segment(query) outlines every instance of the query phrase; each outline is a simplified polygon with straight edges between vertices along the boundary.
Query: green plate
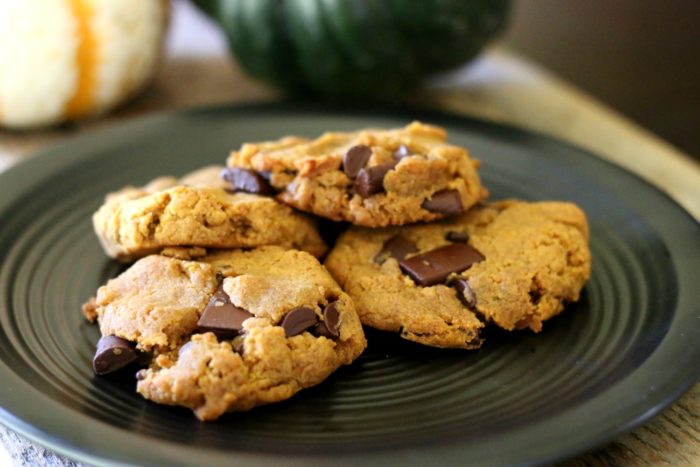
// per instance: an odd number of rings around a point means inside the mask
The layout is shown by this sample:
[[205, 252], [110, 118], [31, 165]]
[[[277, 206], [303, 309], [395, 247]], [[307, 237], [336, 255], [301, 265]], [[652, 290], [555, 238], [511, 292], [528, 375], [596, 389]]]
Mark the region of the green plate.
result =
[[[37, 441], [71, 457], [93, 463], [117, 462], [172, 465], [270, 465], [279, 463], [300, 465], [523, 464], [554, 461], [593, 448], [644, 422], [674, 401], [700, 377], [700, 306], [697, 283], [700, 272], [700, 226], [671, 199], [633, 175], [583, 151], [539, 135], [461, 117], [417, 111], [399, 111], [389, 114], [337, 111], [287, 104], [211, 109], [145, 118], [63, 143], [0, 175], [0, 416], [2, 422]], [[404, 125], [415, 118], [447, 127], [452, 142], [466, 146], [483, 162], [482, 175], [494, 198], [517, 197], [533, 200], [557, 199], [577, 202], [590, 216], [593, 273], [580, 302], [546, 325], [542, 334], [487, 332], [487, 343], [479, 351], [446, 351], [418, 346], [384, 333], [368, 332], [369, 348], [356, 363], [284, 403], [226, 415], [214, 423], [199, 423], [188, 410], [154, 405], [134, 393], [134, 381], [93, 376], [90, 363], [99, 330], [83, 321], [79, 305], [120, 268], [104, 256], [92, 231], [90, 217], [105, 193], [127, 184], [139, 184], [161, 174], [180, 174], [203, 165], [224, 161], [229, 151], [245, 141], [271, 139], [289, 133], [313, 136], [327, 129], [343, 130]]]

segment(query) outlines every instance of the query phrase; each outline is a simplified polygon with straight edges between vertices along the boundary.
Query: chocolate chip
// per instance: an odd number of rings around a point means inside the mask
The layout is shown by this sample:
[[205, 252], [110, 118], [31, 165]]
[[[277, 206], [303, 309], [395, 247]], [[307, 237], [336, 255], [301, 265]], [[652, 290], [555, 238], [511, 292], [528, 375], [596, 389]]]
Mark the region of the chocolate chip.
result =
[[457, 190], [451, 189], [446, 189], [434, 193], [431, 199], [426, 200], [422, 203], [421, 207], [431, 212], [433, 212], [448, 215], [454, 215], [459, 214], [463, 211], [460, 194]]
[[221, 173], [221, 177], [230, 183], [232, 187], [231, 190], [235, 192], [240, 191], [263, 195], [267, 195], [272, 193], [272, 189], [268, 181], [258, 173], [252, 170], [240, 168], [224, 168]]
[[457, 295], [460, 301], [466, 306], [473, 311], [476, 307], [476, 296], [469, 284], [467, 280], [463, 279], [456, 279], [449, 284], [457, 290]]
[[361, 169], [357, 176], [354, 184], [354, 188], [357, 194], [364, 198], [377, 193], [384, 191], [383, 180], [388, 171], [392, 170], [397, 165], [396, 161], [388, 163], [382, 164], [375, 166]]
[[242, 325], [245, 320], [253, 316], [253, 315], [244, 309], [236, 306], [231, 302], [229, 297], [220, 285], [203, 311], [197, 324], [198, 331], [203, 332], [212, 332], [220, 339], [229, 339], [241, 333], [243, 329]]
[[393, 156], [395, 159], [400, 160], [411, 155], [411, 152], [409, 148], [405, 145], [401, 145], [394, 151]]
[[445, 238], [449, 241], [456, 243], [467, 243], [469, 239], [469, 235], [465, 232], [461, 232], [451, 231], [446, 234]]
[[321, 336], [329, 338], [339, 338], [339, 312], [338, 312], [336, 302], [333, 302], [325, 307], [323, 314], [324, 320], [315, 325], [313, 333], [319, 337]]
[[396, 235], [385, 242], [381, 251], [375, 256], [374, 261], [381, 264], [390, 257], [394, 258], [398, 261], [403, 260], [407, 255], [418, 251], [414, 243], [400, 235]]
[[318, 323], [318, 317], [314, 311], [314, 310], [308, 307], [300, 307], [290, 311], [282, 320], [281, 325], [284, 328], [286, 337], [291, 337], [302, 333], [308, 329], [314, 326]]
[[483, 260], [485, 258], [479, 252], [470, 246], [465, 244], [450, 244], [404, 260], [399, 262], [402, 271], [413, 279], [418, 285], [425, 286], [434, 285], [444, 281], [449, 274], [464, 271], [470, 267], [475, 263]]
[[343, 171], [351, 178], [355, 178], [359, 172], [366, 164], [372, 154], [371, 148], [365, 145], [358, 145], [350, 148], [345, 154], [343, 158]]
[[93, 361], [93, 369], [96, 375], [104, 375], [115, 371], [124, 367], [138, 359], [139, 355], [135, 348], [135, 344], [122, 338], [112, 335], [104, 336], [98, 341], [97, 348]]

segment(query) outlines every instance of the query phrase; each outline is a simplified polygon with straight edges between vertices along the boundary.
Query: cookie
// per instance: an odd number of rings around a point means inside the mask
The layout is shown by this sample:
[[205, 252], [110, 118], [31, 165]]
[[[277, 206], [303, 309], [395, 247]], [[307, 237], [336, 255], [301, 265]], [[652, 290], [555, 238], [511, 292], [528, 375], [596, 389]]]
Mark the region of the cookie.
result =
[[162, 177], [141, 188], [129, 187], [107, 196], [105, 202], [93, 216], [93, 226], [105, 251], [109, 256], [122, 261], [128, 261], [154, 253], [168, 247], [192, 246], [210, 248], [233, 248], [275, 245], [307, 251], [319, 257], [327, 250], [312, 220], [271, 198], [245, 193], [229, 193], [222, 188], [224, 184], [219, 176], [220, 168], [211, 167], [193, 173], [179, 180], [169, 177]]
[[478, 206], [460, 217], [431, 224], [372, 230], [354, 227], [342, 235], [324, 264], [354, 301], [363, 324], [383, 330], [400, 332], [405, 339], [437, 347], [475, 348], [482, 344], [478, 333], [485, 323], [492, 323], [506, 330], [529, 329], [539, 333], [543, 322], [561, 312], [564, 302], [575, 302], [590, 274], [590, 258], [587, 221], [584, 213], [573, 204], [560, 202], [529, 203], [513, 200]]
[[233, 189], [262, 194], [276, 193], [278, 199], [295, 208], [337, 221], [347, 221], [360, 226], [378, 227], [434, 220], [462, 213], [487, 196], [487, 191], [482, 187], [476, 170], [478, 162], [471, 159], [465, 149], [446, 143], [447, 135], [443, 129], [415, 122], [403, 128], [391, 130], [376, 130], [370, 129], [348, 133], [326, 133], [313, 140], [289, 136], [276, 141], [243, 145], [239, 151], [233, 151], [228, 160], [227, 178]]
[[[352, 301], [314, 257], [308, 253], [271, 246], [248, 251], [234, 250], [214, 252], [193, 262], [154, 254], [138, 261], [129, 269], [102, 287], [90, 307], [95, 312], [103, 335], [94, 363], [96, 372], [105, 368], [111, 372], [124, 362], [131, 363], [136, 357], [131, 352], [151, 352], [155, 355], [149, 368], [138, 372], [137, 392], [157, 403], [189, 407], [202, 420], [213, 420], [228, 411], [247, 410], [253, 407], [286, 399], [300, 390], [320, 383], [340, 366], [349, 364], [359, 356], [367, 344]], [[116, 357], [109, 353], [111, 349], [120, 350]]]
[[175, 349], [196, 330], [200, 314], [218, 287], [217, 270], [209, 264], [192, 261], [186, 261], [159, 255], [151, 255], [137, 261], [127, 270], [98, 289], [95, 299], [82, 307], [88, 320], [97, 319], [102, 336], [114, 335], [135, 343], [138, 350], [146, 352], [162, 352]]

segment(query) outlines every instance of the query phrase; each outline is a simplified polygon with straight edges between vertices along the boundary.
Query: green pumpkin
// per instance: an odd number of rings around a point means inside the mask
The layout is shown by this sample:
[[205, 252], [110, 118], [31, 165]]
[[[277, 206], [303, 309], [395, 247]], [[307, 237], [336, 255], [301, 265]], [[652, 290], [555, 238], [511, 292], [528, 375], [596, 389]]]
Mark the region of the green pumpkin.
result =
[[197, 4], [220, 24], [228, 36], [230, 47], [242, 68], [254, 76], [294, 93], [313, 93], [328, 97], [392, 97], [411, 89], [433, 74], [459, 66], [475, 56], [504, 25], [510, 0], [195, 0]]

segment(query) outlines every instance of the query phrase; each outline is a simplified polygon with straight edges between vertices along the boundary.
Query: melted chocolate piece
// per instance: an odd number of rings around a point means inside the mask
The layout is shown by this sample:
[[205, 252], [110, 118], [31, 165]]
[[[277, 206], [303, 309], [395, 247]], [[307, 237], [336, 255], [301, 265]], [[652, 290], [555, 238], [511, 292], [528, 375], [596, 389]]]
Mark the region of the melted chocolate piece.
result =
[[470, 246], [465, 244], [450, 244], [398, 262], [402, 271], [413, 279], [418, 285], [425, 286], [430, 286], [442, 282], [452, 273], [457, 273], [466, 270], [475, 263], [483, 260], [485, 258], [479, 252]]
[[422, 203], [421, 207], [431, 212], [447, 215], [455, 215], [463, 212], [460, 193], [456, 190], [450, 189], [435, 192], [430, 199], [426, 200]]
[[445, 238], [449, 241], [456, 243], [467, 243], [469, 239], [469, 235], [465, 232], [459, 232], [451, 231], [446, 234]]
[[372, 154], [372, 151], [370, 147], [365, 145], [358, 145], [350, 148], [343, 157], [343, 171], [351, 178], [355, 178], [359, 172], [366, 164]]
[[300, 307], [290, 311], [282, 320], [281, 325], [284, 329], [286, 337], [291, 337], [302, 333], [317, 324], [319, 320], [314, 310], [308, 307]]
[[313, 332], [317, 337], [321, 336], [334, 339], [339, 337], [339, 312], [338, 312], [336, 302], [332, 302], [325, 307], [323, 314], [323, 321], [316, 324], [314, 328]]
[[240, 168], [224, 168], [221, 173], [222, 178], [230, 183], [232, 187], [231, 190], [235, 192], [240, 191], [262, 195], [268, 195], [273, 192], [272, 188], [268, 181], [260, 174], [252, 170]]
[[418, 251], [415, 245], [411, 241], [400, 235], [396, 235], [385, 242], [381, 251], [375, 256], [374, 261], [381, 264], [389, 257], [393, 257], [398, 261], [403, 260], [407, 255]]
[[122, 368], [135, 361], [139, 358], [139, 353], [135, 348], [135, 344], [122, 338], [112, 335], [104, 336], [98, 341], [96, 352], [93, 361], [93, 369], [95, 374], [100, 375], [111, 373]]
[[469, 284], [467, 280], [463, 279], [456, 279], [449, 284], [456, 289], [459, 300], [467, 307], [473, 311], [476, 307], [476, 296]]
[[383, 181], [386, 174], [396, 166], [397, 162], [396, 161], [388, 163], [382, 164], [375, 166], [361, 169], [356, 178], [354, 185], [355, 192], [364, 198], [380, 192], [384, 191]]
[[409, 148], [405, 145], [401, 145], [394, 151], [393, 156], [395, 159], [400, 160], [411, 155], [411, 152]]
[[239, 334], [243, 331], [243, 321], [254, 316], [244, 309], [236, 306], [231, 302], [229, 296], [220, 285], [201, 314], [197, 326], [199, 332], [212, 332], [220, 339], [230, 339]]

